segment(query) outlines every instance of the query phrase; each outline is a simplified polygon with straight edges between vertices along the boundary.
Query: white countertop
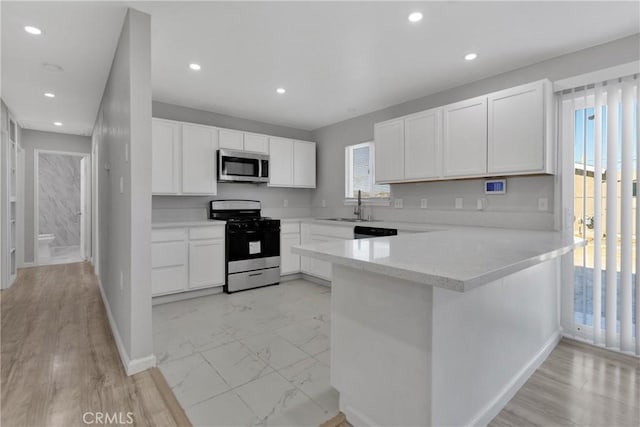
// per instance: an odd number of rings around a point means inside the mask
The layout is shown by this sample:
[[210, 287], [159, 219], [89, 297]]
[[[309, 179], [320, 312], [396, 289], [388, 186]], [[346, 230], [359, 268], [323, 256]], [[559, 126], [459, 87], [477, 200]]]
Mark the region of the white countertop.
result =
[[[354, 268], [460, 292], [464, 292], [564, 254], [585, 243], [581, 238], [564, 238], [559, 232], [518, 230], [466, 227], [456, 229], [368, 239], [339, 241], [294, 247], [292, 252]], [[425, 224], [425, 228], [432, 227]]]
[[152, 229], [164, 228], [183, 227], [192, 227], [215, 226], [223, 226], [227, 223], [225, 221], [215, 220], [192, 220], [188, 221], [158, 221], [152, 223]]

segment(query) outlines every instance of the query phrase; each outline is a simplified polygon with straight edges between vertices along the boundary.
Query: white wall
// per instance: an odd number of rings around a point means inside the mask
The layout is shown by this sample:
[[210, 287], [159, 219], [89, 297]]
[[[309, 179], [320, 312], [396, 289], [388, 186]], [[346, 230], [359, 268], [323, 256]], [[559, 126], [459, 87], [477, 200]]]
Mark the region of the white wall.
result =
[[25, 199], [24, 220], [24, 260], [28, 263], [34, 262], [34, 199], [35, 195], [34, 190], [34, 153], [36, 149], [49, 150], [53, 150], [77, 153], [90, 153], [91, 149], [91, 141], [90, 137], [25, 129], [21, 131], [21, 142], [25, 152], [25, 178], [24, 195]]
[[[229, 183], [219, 183], [217, 195], [209, 197], [153, 196], [153, 221], [159, 221], [192, 219], [197, 220], [206, 219], [208, 201], [214, 199], [248, 199], [261, 201], [264, 216], [281, 217], [307, 217], [311, 215], [311, 199], [313, 190], [304, 189], [271, 188], [264, 185]], [[312, 132], [229, 116], [216, 113], [153, 101], [153, 117], [201, 124], [302, 140], [312, 140]], [[285, 199], [289, 208], [283, 208]]]
[[150, 36], [150, 16], [129, 8], [126, 16], [101, 104], [99, 116], [94, 131], [99, 148], [100, 277], [112, 328], [125, 367], [129, 375], [155, 365], [152, 346], [151, 307], [151, 251], [150, 244], [151, 222], [151, 93]]
[[[312, 197], [313, 214], [318, 217], [339, 216], [351, 216], [353, 208], [344, 206], [344, 146], [372, 140], [374, 123], [386, 120], [544, 78], [554, 81], [613, 66], [640, 60], [640, 34], [629, 37], [559, 57], [462, 86], [454, 88], [315, 130], [313, 139], [318, 143], [318, 186]], [[392, 197], [402, 198], [404, 208], [376, 207], [367, 209], [365, 214], [372, 212], [375, 218], [428, 222], [511, 227], [533, 229], [554, 229], [554, 210], [559, 204], [555, 200], [556, 178], [547, 176], [508, 178], [506, 195], [487, 198], [487, 207], [482, 213], [475, 210], [477, 198], [484, 197], [482, 184], [483, 180], [450, 181], [446, 182], [392, 185]], [[538, 197], [547, 197], [549, 202], [549, 211], [540, 213], [537, 209]], [[455, 197], [464, 197], [465, 210], [453, 209]], [[429, 210], [419, 209], [421, 198], [428, 198]], [[321, 208], [323, 199], [326, 203], [326, 208]]]

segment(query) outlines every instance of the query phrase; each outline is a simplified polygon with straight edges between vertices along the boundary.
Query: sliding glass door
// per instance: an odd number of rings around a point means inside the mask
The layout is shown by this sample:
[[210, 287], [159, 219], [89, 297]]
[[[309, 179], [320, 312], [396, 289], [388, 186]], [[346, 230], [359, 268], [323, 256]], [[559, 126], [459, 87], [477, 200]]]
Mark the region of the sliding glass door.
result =
[[564, 161], [563, 174], [573, 174], [573, 234], [587, 241], [586, 247], [575, 250], [573, 261], [573, 282], [564, 286], [573, 286], [573, 334], [596, 344], [640, 355], [640, 344], [636, 339], [640, 314], [637, 306], [638, 280], [638, 225], [639, 221], [637, 182], [638, 168], [638, 101], [637, 80], [632, 77], [572, 91], [563, 95], [562, 108], [563, 144], [573, 144], [573, 167]]

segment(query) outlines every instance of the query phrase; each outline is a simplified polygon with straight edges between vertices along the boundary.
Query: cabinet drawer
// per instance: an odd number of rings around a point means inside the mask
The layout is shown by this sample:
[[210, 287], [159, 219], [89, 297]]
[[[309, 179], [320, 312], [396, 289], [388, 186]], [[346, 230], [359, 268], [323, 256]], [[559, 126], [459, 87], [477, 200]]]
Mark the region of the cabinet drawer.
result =
[[174, 266], [185, 265], [187, 262], [186, 246], [185, 242], [181, 241], [179, 242], [161, 242], [152, 244], [152, 268]]
[[214, 227], [205, 227], [189, 228], [189, 240], [206, 239], [216, 239], [223, 238], [225, 234], [225, 228], [222, 226], [218, 226]]
[[281, 222], [281, 233], [299, 233], [300, 231], [300, 223], [296, 222]]
[[182, 241], [185, 239], [185, 228], [177, 228], [175, 229], [152, 229], [152, 242], [159, 242]]

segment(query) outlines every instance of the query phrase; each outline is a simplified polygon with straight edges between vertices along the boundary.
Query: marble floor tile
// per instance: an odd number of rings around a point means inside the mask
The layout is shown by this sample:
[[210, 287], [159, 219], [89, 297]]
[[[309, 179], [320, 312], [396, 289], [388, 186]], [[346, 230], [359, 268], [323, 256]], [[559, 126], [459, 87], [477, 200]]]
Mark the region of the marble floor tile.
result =
[[249, 427], [257, 424], [261, 421], [242, 400], [237, 395], [234, 391], [229, 391], [212, 398], [198, 403], [186, 409], [186, 413], [194, 427]]
[[178, 333], [164, 332], [162, 333], [154, 334], [153, 340], [154, 350], [159, 366], [173, 360], [179, 359], [189, 355], [193, 354], [194, 350], [193, 346], [187, 337]]
[[330, 385], [330, 372], [328, 366], [313, 358], [309, 358], [296, 363], [279, 371], [279, 373], [301, 390], [324, 409], [328, 413], [337, 413], [339, 393]]
[[314, 355], [314, 358], [323, 363], [327, 366], [330, 366], [330, 350], [328, 350], [321, 353]]
[[330, 339], [330, 288], [297, 279], [280, 285], [232, 294], [220, 294], [153, 306], [154, 349], [160, 367], [180, 403], [195, 426], [229, 427], [234, 426], [318, 426], [338, 412], [337, 392], [329, 386]]
[[169, 385], [183, 407], [188, 407], [194, 404], [208, 399], [222, 393], [228, 391], [230, 387], [199, 353], [172, 361], [159, 366]]
[[216, 370], [231, 387], [237, 387], [274, 371], [273, 369], [242, 343], [235, 341], [200, 353]]
[[330, 345], [328, 335], [322, 332], [323, 329], [320, 321], [314, 320], [308, 320], [278, 329], [275, 332], [282, 337], [305, 352], [310, 355], [314, 355], [328, 350]]
[[263, 360], [276, 370], [290, 365], [298, 361], [305, 359], [309, 356], [301, 350], [278, 335], [272, 332], [268, 332], [239, 340], [252, 350]]
[[260, 425], [277, 426], [312, 426], [316, 427], [328, 418], [324, 410], [301, 391], [277, 373], [275, 372], [235, 389], [240, 398], [244, 401], [261, 420]]

